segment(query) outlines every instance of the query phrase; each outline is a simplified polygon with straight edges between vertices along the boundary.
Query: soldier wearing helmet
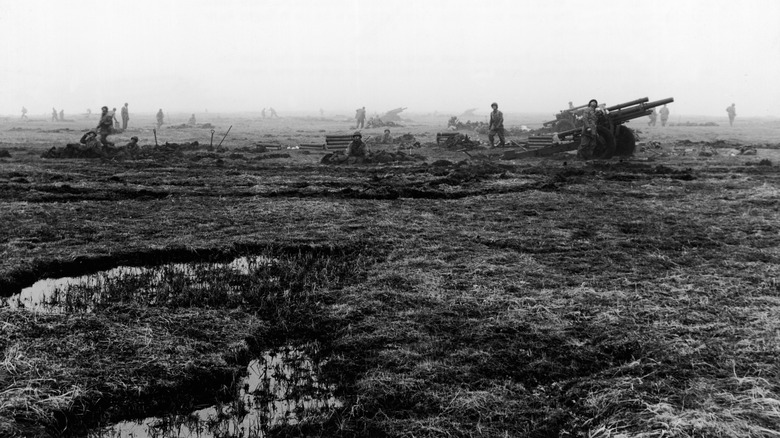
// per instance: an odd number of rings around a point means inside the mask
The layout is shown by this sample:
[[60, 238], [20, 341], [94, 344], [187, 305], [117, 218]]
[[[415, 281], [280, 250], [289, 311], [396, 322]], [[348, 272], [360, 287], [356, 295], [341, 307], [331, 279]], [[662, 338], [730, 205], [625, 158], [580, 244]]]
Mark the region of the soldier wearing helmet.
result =
[[584, 109], [581, 118], [583, 124], [582, 129], [581, 142], [578, 148], [578, 158], [587, 159], [593, 158], [598, 140], [597, 122], [598, 118], [596, 111], [598, 107], [598, 103], [596, 99], [591, 99], [588, 104], [587, 108]]
[[100, 142], [106, 147], [111, 146], [115, 145], [106, 139], [108, 135], [112, 134], [114, 115], [108, 111], [108, 107], [104, 106], [100, 109], [102, 111], [99, 123], [97, 127], [98, 132], [100, 137]]
[[505, 145], [504, 128], [503, 123], [504, 121], [502, 112], [498, 110], [498, 103], [491, 103], [492, 111], [490, 115], [489, 130], [488, 137], [491, 149], [494, 144], [494, 138], [497, 134], [499, 138], [499, 147], [503, 147]]
[[356, 131], [352, 136], [352, 140], [347, 147], [346, 153], [348, 157], [359, 157], [364, 158], [367, 152], [367, 148], [366, 143], [362, 141], [362, 135], [360, 131]]

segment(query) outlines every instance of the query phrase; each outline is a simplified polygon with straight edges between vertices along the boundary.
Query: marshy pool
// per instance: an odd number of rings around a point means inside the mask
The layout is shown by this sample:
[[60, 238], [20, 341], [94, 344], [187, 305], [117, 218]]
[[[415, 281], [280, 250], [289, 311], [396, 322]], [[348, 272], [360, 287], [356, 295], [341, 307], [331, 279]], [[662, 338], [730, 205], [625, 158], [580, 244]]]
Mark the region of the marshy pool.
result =
[[[281, 278], [273, 273], [279, 261], [266, 256], [245, 256], [236, 258], [228, 263], [172, 263], [151, 267], [120, 266], [112, 269], [78, 277], [44, 278], [10, 297], [3, 299], [2, 304], [12, 309], [23, 309], [45, 312], [88, 312], [103, 304], [132, 301], [148, 305], [167, 305], [171, 303], [165, 297], [196, 295], [207, 297], [214, 294], [240, 295], [242, 289], [260, 280], [266, 286], [279, 284]], [[208, 300], [202, 304], [209, 305]]]
[[247, 376], [241, 381], [235, 398], [229, 403], [209, 406], [186, 414], [146, 418], [133, 421], [126, 421], [88, 433], [87, 438], [150, 438], [189, 437], [208, 438], [227, 437], [258, 438], [266, 436], [268, 429], [274, 426], [300, 424], [304, 422], [322, 422], [343, 404], [333, 395], [335, 387], [321, 382], [317, 374], [322, 363], [314, 363], [306, 352], [316, 349], [316, 345], [310, 344], [300, 348], [289, 346], [271, 351], [252, 361], [247, 368]]

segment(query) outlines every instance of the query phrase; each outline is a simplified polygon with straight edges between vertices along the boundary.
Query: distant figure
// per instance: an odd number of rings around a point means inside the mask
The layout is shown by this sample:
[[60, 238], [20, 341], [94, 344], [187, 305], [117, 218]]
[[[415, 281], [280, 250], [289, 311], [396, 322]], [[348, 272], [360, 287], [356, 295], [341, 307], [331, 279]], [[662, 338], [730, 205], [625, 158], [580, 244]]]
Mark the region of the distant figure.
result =
[[669, 110], [666, 105], [663, 105], [663, 106], [660, 111], [661, 120], [662, 126], [666, 126], [667, 121], [669, 117]]
[[123, 131], [127, 129], [127, 127], [129, 120], [129, 114], [128, 103], [125, 103], [121, 110], [122, 128]]
[[59, 120], [61, 121], [65, 121], [64, 110], [65, 109], [61, 110], [60, 109], [59, 116]]
[[55, 108], [52, 108], [52, 121], [59, 121], [58, 114]]
[[581, 119], [583, 123], [582, 129], [581, 142], [578, 148], [577, 155], [580, 158], [585, 160], [592, 159], [597, 145], [598, 139], [597, 120], [598, 116], [596, 110], [598, 107], [598, 103], [596, 99], [591, 99], [582, 114]]
[[266, 117], [266, 108], [263, 108], [261, 112], [261, 115], [264, 120]]
[[503, 113], [498, 110], [498, 104], [494, 102], [491, 105], [492, 111], [490, 115], [488, 140], [489, 138], [490, 148], [494, 147], [494, 138], [497, 134], [499, 138], [499, 143], [498, 147], [504, 147], [505, 145]]
[[113, 127], [117, 130], [121, 129], [120, 128], [120, 124], [119, 121], [116, 117], [116, 108], [114, 107], [111, 112], [111, 114], [113, 122]]
[[570, 110], [575, 108], [574, 107], [574, 106], [572, 101], [569, 101], [568, 104]]
[[366, 112], [365, 107], [357, 108], [355, 117], [356, 119], [356, 129], [360, 129], [364, 127], [366, 116]]
[[159, 109], [156, 115], [157, 125], [157, 129], [160, 129], [161, 127], [164, 123], [164, 115], [162, 109]]
[[732, 102], [731, 106], [727, 107], [726, 110], [728, 114], [730, 126], [733, 126], [733, 123], [736, 116], [735, 104], [733, 103]]
[[278, 116], [276, 112], [273, 107], [269, 107], [270, 117], [273, 118], [278, 118]]
[[192, 125], [196, 125], [196, 120], [194, 112], [189, 119], [188, 122], [188, 124]]
[[87, 108], [89, 109], [86, 109], [85, 119], [89, 119], [91, 116], [91, 109]]
[[108, 107], [104, 106], [101, 109], [101, 115], [97, 130], [100, 136], [100, 143], [106, 147], [113, 146], [115, 145], [107, 140], [107, 136], [113, 133], [113, 115], [109, 112]]
[[393, 142], [393, 138], [389, 129], [385, 129], [384, 132], [381, 143], [391, 143]]
[[648, 126], [656, 126], [656, 122], [658, 113], [657, 112], [655, 108], [653, 108], [652, 113], [648, 115], [648, 116], [650, 120], [648, 123]]
[[22, 112], [21, 119], [28, 119], [27, 115], [26, 115], [28, 111], [26, 108], [26, 107], [23, 106], [21, 112]]
[[362, 141], [362, 135], [358, 130], [352, 135], [352, 140], [347, 147], [346, 151], [348, 157], [365, 157], [367, 152], [367, 148], [366, 143]]
[[319, 110], [319, 113], [322, 118], [324, 115], [324, 111], [321, 107]]

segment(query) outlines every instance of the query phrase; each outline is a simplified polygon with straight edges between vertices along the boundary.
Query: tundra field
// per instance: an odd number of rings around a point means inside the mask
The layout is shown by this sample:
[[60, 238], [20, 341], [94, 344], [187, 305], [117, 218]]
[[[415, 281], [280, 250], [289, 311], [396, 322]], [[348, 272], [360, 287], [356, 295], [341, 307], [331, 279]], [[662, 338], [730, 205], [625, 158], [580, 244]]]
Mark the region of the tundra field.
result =
[[[416, 437], [469, 436], [504, 437], [780, 437], [780, 120], [738, 118], [735, 125], [646, 127], [646, 118], [627, 124], [641, 131], [635, 156], [582, 162], [569, 152], [546, 158], [502, 160], [502, 149], [472, 148], [464, 152], [435, 143], [436, 132], [445, 131], [447, 116], [412, 116], [392, 135], [411, 134], [420, 144], [371, 145], [373, 151], [403, 152], [406, 162], [322, 165], [323, 151], [287, 149], [263, 151], [256, 143], [323, 143], [326, 134], [351, 134], [349, 118], [300, 118], [198, 117], [215, 126], [212, 148], [210, 128], [163, 126], [154, 147], [153, 116], [131, 117], [129, 130], [109, 138], [119, 146], [138, 135], [144, 155], [111, 159], [44, 159], [42, 153], [77, 141], [97, 119], [66, 122], [0, 120], [0, 352], [0, 436], [260, 437], [265, 436]], [[244, 383], [253, 363], [283, 369], [275, 359], [280, 350], [306, 358], [305, 381], [289, 398], [330, 400], [284, 408], [281, 417], [253, 416], [254, 405], [277, 396]], [[99, 280], [59, 287], [38, 306], [26, 306], [17, 294], [43, 278], [90, 276]], [[217, 414], [205, 419], [194, 414], [208, 405]], [[757, 155], [739, 155], [741, 146], [756, 146]], [[363, 130], [364, 137], [382, 135], [380, 128]], [[283, 370], [272, 378], [294, 380]], [[121, 266], [126, 274], [106, 274]]]

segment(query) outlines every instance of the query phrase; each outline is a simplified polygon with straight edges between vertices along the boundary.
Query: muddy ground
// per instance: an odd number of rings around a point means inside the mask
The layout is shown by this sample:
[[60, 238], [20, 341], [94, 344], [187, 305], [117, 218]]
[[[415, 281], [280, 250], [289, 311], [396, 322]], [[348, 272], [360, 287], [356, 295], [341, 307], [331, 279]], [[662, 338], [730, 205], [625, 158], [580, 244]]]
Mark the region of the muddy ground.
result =
[[[210, 131], [195, 128], [158, 131], [159, 144], [198, 142], [203, 148], [174, 150], [139, 159], [41, 159], [45, 150], [77, 141], [90, 122], [61, 123], [1, 121], [0, 135], [0, 191], [0, 291], [8, 296], [42, 278], [85, 274], [117, 266], [225, 259], [242, 254], [264, 254], [284, 260], [287, 277], [280, 287], [254, 285], [237, 296], [182, 296], [173, 286], [166, 301], [148, 302], [128, 294], [103, 301], [90, 312], [43, 313], [0, 308], [2, 363], [0, 370], [0, 436], [76, 436], [99, 425], [164, 413], [179, 412], [226, 397], [252, 357], [270, 348], [316, 341], [325, 378], [344, 404], [319, 422], [276, 427], [271, 436], [645, 436], [776, 436], [780, 430], [780, 249], [780, 121], [748, 119], [738, 126], [648, 128], [639, 122], [640, 151], [631, 159], [583, 162], [566, 153], [546, 159], [500, 160], [501, 150], [456, 151], [435, 145], [435, 133], [445, 128], [447, 116], [407, 124], [400, 133], [412, 133], [423, 146], [406, 152], [422, 160], [376, 165], [322, 165], [323, 151], [289, 150], [258, 152], [255, 143], [277, 143], [285, 146], [323, 141], [325, 135], [351, 132], [348, 121], [294, 118], [259, 120], [237, 117], [214, 120], [216, 144], [232, 124], [223, 148], [209, 150]], [[142, 145], [154, 144], [150, 118], [112, 139], [119, 145], [137, 134]], [[757, 156], [738, 155], [744, 145], [756, 146]], [[397, 152], [401, 146], [375, 146]]]

